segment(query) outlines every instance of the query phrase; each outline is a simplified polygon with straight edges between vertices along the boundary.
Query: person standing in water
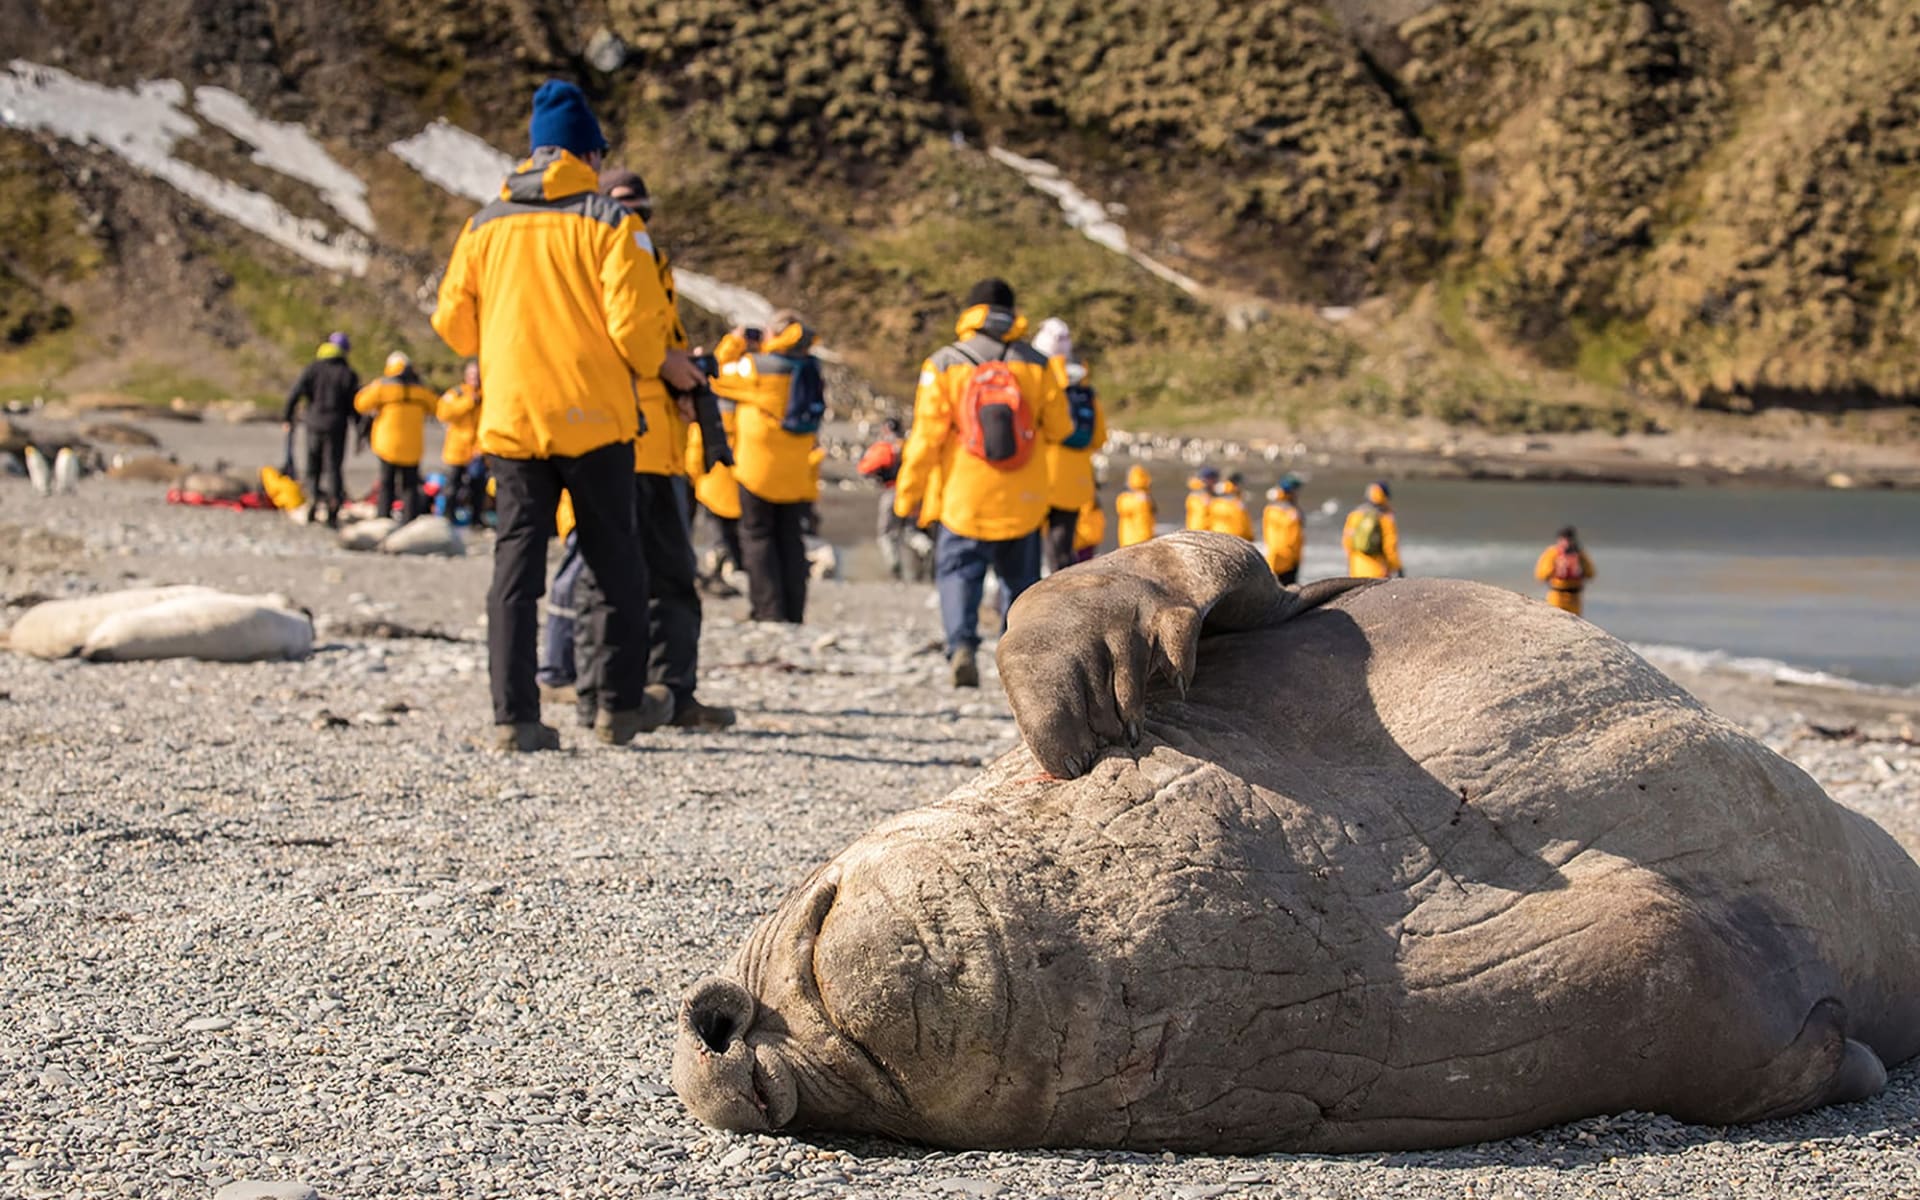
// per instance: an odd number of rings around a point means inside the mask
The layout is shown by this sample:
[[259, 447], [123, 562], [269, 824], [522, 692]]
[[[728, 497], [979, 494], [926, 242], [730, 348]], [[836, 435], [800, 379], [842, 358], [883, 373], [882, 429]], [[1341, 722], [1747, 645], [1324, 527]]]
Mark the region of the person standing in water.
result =
[[1350, 576], [1360, 578], [1378, 578], [1397, 577], [1404, 574], [1400, 556], [1397, 523], [1392, 507], [1389, 489], [1383, 480], [1368, 485], [1364, 502], [1349, 513], [1343, 531], [1343, 549], [1348, 555]]
[[1555, 542], [1544, 550], [1536, 565], [1535, 576], [1548, 587], [1547, 602], [1552, 606], [1577, 616], [1582, 614], [1584, 588], [1596, 575], [1592, 559], [1580, 544], [1574, 526], [1561, 528]]

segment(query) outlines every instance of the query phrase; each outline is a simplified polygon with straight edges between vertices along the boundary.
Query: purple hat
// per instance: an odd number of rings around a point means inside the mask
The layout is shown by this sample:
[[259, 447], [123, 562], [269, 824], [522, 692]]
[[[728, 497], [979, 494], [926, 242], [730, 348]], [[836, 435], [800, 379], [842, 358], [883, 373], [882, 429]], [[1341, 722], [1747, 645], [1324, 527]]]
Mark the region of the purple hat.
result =
[[346, 333], [341, 331], [336, 331], [329, 334], [326, 340], [330, 344], [338, 348], [343, 354], [349, 352], [351, 347], [350, 339]]

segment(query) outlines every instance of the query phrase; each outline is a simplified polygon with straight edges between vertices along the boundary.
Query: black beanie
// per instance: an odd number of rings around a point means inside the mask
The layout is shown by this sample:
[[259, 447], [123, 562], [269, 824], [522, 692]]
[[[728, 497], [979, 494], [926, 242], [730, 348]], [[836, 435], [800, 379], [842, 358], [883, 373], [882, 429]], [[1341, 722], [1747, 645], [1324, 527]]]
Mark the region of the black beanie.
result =
[[1012, 310], [1015, 306], [1015, 295], [1011, 285], [998, 278], [990, 278], [974, 284], [967, 296], [964, 307], [971, 308], [981, 305], [986, 305]]

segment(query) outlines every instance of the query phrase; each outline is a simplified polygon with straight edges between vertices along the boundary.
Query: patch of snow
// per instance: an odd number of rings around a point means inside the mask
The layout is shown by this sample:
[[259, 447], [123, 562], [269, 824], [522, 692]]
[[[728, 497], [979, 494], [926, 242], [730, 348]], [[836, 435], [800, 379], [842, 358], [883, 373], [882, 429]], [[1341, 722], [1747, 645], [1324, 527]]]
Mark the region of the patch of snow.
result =
[[427, 180], [446, 191], [485, 204], [496, 198], [504, 179], [513, 170], [514, 160], [479, 137], [443, 119], [438, 119], [413, 136], [391, 144], [388, 149]]
[[169, 184], [188, 197], [320, 267], [362, 276], [369, 265], [371, 249], [365, 237], [353, 232], [334, 234], [320, 221], [297, 217], [270, 197], [230, 182], [172, 156], [177, 142], [198, 136], [201, 127], [184, 109], [186, 90], [174, 80], [144, 81], [129, 89], [96, 85], [56, 69], [16, 59], [0, 76], [0, 124], [17, 129], [51, 133], [80, 145], [94, 145], [115, 154], [139, 170]]
[[374, 219], [366, 199], [367, 184], [335, 160], [303, 126], [263, 119], [239, 95], [218, 87], [204, 86], [194, 89], [195, 108], [202, 118], [254, 147], [253, 162], [316, 187], [323, 199], [350, 223], [367, 233], [374, 232]]
[[1031, 187], [1053, 197], [1059, 205], [1068, 225], [1095, 243], [1126, 257], [1164, 281], [1191, 295], [1199, 296], [1204, 290], [1196, 280], [1132, 248], [1125, 230], [1112, 216], [1124, 210], [1107, 206], [1087, 195], [1063, 175], [1059, 168], [1042, 160], [1024, 157], [998, 146], [990, 146], [987, 151], [990, 157], [1020, 174]]
[[[412, 137], [390, 144], [389, 149], [421, 175], [444, 190], [485, 204], [497, 196], [503, 179], [513, 169], [514, 160], [475, 135], [440, 118]], [[677, 290], [686, 300], [734, 325], [766, 325], [777, 309], [769, 299], [748, 289], [723, 282], [708, 275], [676, 266], [674, 272]]]

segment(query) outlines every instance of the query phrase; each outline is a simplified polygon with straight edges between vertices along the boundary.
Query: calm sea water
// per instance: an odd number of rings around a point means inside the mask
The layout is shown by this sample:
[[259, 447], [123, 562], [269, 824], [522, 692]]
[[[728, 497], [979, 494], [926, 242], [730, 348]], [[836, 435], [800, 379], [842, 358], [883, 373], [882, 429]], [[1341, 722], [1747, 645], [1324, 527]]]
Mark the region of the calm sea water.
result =
[[[1595, 485], [1413, 480], [1392, 485], [1408, 574], [1473, 579], [1537, 595], [1544, 590], [1532, 577], [1533, 564], [1561, 525], [1575, 524], [1595, 561], [1598, 576], [1587, 592], [1586, 617], [1623, 639], [1672, 657], [1688, 653], [1759, 661], [1745, 665], [1822, 672], [1868, 684], [1920, 687], [1920, 494], [1787, 489], [1647, 488]], [[1367, 476], [1320, 471], [1308, 477], [1302, 503], [1309, 515], [1303, 579], [1345, 574], [1338, 536], [1346, 511], [1361, 498]], [[871, 538], [871, 493], [854, 493], [830, 505], [829, 534], [842, 545]], [[1186, 472], [1171, 464], [1155, 463], [1155, 493], [1163, 522], [1180, 522]], [[1278, 469], [1248, 470], [1250, 499], [1256, 512]], [[1113, 479], [1123, 478], [1126, 463], [1115, 461]], [[1112, 486], [1103, 492], [1111, 513]]]

